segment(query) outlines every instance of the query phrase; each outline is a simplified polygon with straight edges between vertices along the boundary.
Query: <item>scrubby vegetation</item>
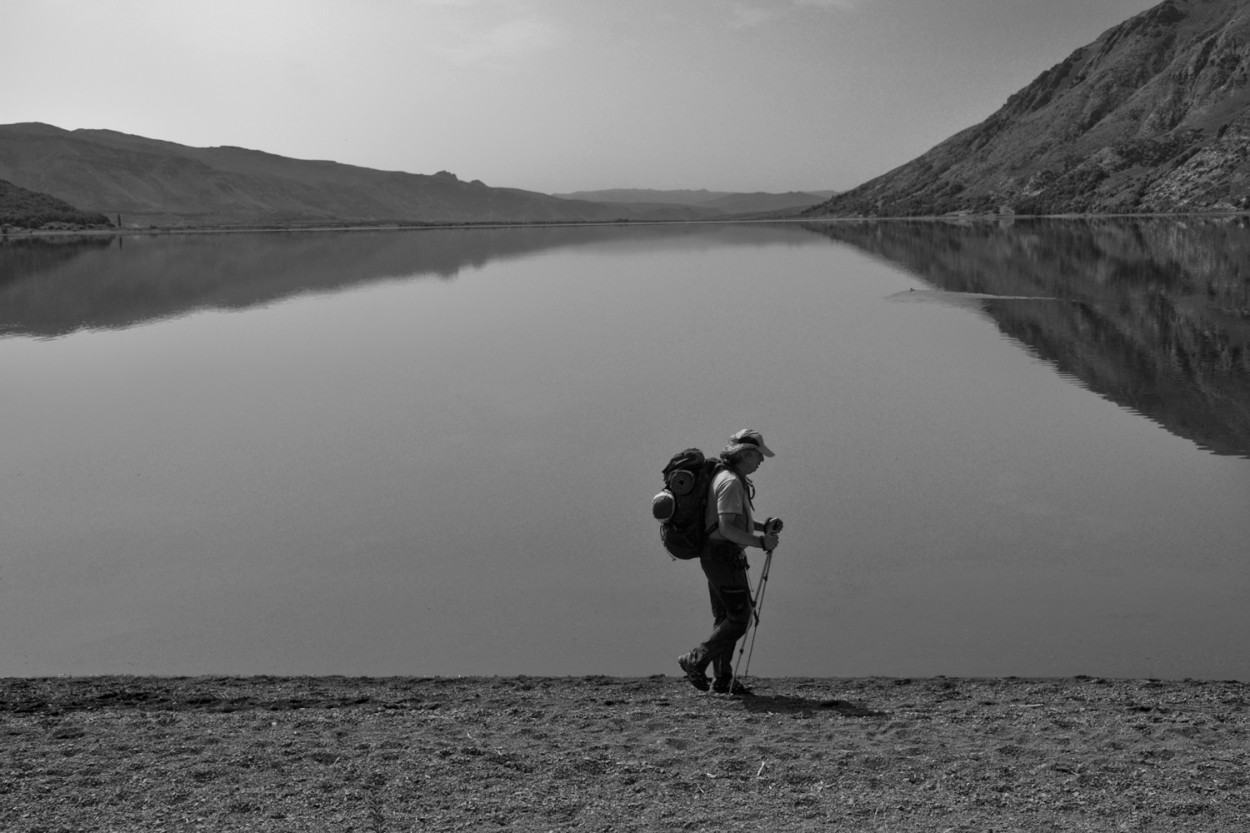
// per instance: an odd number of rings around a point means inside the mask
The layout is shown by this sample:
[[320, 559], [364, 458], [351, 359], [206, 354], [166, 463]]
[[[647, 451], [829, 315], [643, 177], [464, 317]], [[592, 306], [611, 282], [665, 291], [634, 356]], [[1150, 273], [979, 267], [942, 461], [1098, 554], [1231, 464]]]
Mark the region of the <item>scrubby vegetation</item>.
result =
[[0, 180], [0, 229], [24, 229], [74, 228], [112, 226], [106, 215], [82, 211], [67, 203], [52, 196], [23, 188], [4, 180]]

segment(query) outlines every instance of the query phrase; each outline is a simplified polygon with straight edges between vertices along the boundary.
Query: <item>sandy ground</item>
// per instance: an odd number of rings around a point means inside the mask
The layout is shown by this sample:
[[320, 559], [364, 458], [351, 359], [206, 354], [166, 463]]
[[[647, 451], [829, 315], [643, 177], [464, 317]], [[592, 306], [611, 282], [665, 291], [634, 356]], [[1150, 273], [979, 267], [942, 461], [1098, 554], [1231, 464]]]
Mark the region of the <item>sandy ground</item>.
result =
[[9, 831], [667, 831], [671, 830], [768, 831], [1231, 831], [1250, 830], [1250, 685], [1234, 682], [1073, 679], [753, 679], [756, 697], [735, 698], [699, 693], [675, 675], [648, 678], [100, 678], [0, 679], [0, 830]]

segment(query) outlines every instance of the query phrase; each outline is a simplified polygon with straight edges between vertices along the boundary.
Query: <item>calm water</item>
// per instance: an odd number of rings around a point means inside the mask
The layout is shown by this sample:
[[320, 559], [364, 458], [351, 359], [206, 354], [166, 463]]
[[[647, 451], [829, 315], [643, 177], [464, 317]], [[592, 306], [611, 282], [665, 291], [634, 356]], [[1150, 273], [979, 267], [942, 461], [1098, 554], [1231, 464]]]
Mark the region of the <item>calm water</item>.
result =
[[662, 226], [149, 237], [0, 244], [0, 674], [677, 674], [674, 658], [704, 636], [710, 621], [699, 567], [665, 557], [648, 507], [668, 455], [693, 444], [715, 452], [735, 429], [758, 427], [778, 454], [757, 474], [757, 514], [785, 517], [751, 669], [757, 675], [1071, 675], [1250, 678], [1250, 232], [1243, 223], [1081, 222], [1000, 225], [916, 223]]

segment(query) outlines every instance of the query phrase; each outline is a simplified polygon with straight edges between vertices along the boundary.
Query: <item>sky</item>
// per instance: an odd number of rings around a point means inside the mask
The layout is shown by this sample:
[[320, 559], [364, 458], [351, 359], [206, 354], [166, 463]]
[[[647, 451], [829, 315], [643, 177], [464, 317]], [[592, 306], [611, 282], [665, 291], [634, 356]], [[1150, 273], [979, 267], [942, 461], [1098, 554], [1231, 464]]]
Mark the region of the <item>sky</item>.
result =
[[43, 122], [67, 129], [102, 128], [199, 147], [234, 145], [287, 156], [427, 174], [447, 169], [464, 180], [549, 193], [616, 188], [695, 189], [775, 192], [847, 189], [905, 163], [951, 135], [988, 117], [1018, 90], [1111, 27], [1156, 4], [1155, 0], [0, 0], [0, 123]]

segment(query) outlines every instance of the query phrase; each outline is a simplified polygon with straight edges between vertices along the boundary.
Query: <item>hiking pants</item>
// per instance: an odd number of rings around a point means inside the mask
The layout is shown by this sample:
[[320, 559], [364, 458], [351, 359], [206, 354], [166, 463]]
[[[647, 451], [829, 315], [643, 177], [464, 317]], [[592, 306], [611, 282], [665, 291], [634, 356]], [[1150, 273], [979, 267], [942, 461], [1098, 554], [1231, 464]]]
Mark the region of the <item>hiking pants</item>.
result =
[[746, 572], [746, 557], [741, 548], [729, 542], [717, 541], [699, 559], [707, 580], [714, 624], [711, 636], [695, 650], [696, 665], [704, 671], [710, 663], [716, 680], [727, 681], [732, 677], [734, 646], [749, 628], [752, 612], [751, 592]]

